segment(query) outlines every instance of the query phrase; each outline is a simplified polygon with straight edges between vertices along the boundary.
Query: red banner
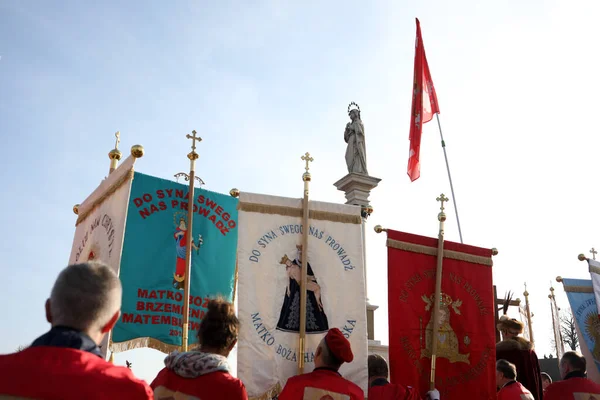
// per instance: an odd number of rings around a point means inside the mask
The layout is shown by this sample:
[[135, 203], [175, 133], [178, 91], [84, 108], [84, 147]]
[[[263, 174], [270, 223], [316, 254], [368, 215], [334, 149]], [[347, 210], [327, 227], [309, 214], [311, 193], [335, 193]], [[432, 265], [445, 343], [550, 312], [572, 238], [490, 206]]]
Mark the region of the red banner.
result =
[[[495, 366], [495, 329], [491, 250], [444, 241], [443, 277], [440, 310], [440, 327], [437, 335], [438, 345], [435, 384], [444, 400], [462, 400], [466, 396], [479, 400], [496, 399]], [[389, 349], [390, 374], [392, 382], [418, 387], [423, 395], [428, 391], [431, 367], [431, 349], [433, 334], [433, 315], [437, 256], [437, 239], [388, 230], [388, 269]]]
[[414, 181], [420, 177], [420, 147], [422, 128], [423, 124], [429, 122], [433, 118], [433, 114], [440, 112], [437, 97], [428, 65], [421, 33], [419, 20], [416, 18], [417, 31], [416, 35], [414, 67], [413, 90], [410, 132], [410, 148], [407, 172], [411, 180]]

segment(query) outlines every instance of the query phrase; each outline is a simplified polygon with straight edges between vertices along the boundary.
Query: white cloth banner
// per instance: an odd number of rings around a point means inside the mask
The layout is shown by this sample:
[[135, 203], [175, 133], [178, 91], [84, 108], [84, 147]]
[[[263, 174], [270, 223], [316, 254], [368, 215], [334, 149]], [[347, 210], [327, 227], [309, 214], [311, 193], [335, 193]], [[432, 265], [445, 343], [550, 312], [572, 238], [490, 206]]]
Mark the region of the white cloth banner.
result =
[[[83, 216], [87, 213], [84, 219], [77, 224], [71, 253], [69, 260], [69, 265], [95, 260], [104, 262], [108, 265], [118, 274], [120, 265], [127, 213], [133, 173], [134, 158], [130, 156], [111, 174], [105, 179], [101, 183], [96, 189], [79, 207], [79, 216]], [[102, 355], [106, 358], [108, 346], [108, 334], [101, 344]]]
[[590, 274], [597, 306], [598, 308], [598, 313], [600, 316], [600, 262], [596, 260], [592, 260], [588, 259], [589, 269]]
[[299, 356], [305, 359], [305, 372], [313, 371], [315, 350], [329, 328], [338, 327], [350, 341], [354, 355], [354, 362], [342, 366], [340, 373], [367, 391], [367, 333], [362, 230], [359, 207], [321, 202], [310, 202], [310, 210], [315, 213], [315, 219], [309, 220], [307, 305], [305, 354], [298, 354], [300, 296], [299, 281], [301, 276], [302, 238], [302, 200], [249, 193], [241, 193], [239, 207], [238, 269], [239, 317], [241, 325], [238, 346], [238, 377], [245, 383], [249, 396], [268, 398], [279, 393], [289, 377], [297, 374]]

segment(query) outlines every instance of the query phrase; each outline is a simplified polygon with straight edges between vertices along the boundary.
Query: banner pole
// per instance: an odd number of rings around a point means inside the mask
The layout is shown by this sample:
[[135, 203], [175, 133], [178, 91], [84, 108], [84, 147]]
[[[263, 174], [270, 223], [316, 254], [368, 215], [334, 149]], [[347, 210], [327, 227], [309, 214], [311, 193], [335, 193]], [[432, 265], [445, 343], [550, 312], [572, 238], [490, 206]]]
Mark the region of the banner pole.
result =
[[435, 382], [436, 360], [438, 343], [437, 338], [439, 327], [439, 318], [441, 294], [443, 258], [444, 236], [444, 223], [446, 219], [446, 215], [444, 212], [444, 202], [448, 201], [448, 200], [443, 193], [435, 200], [441, 202], [440, 213], [438, 214], [439, 228], [438, 239], [437, 262], [435, 288], [433, 318], [432, 342], [431, 359], [430, 391], [435, 389]]
[[463, 240], [462, 233], [457, 206], [457, 203], [455, 197], [452, 179], [451, 176], [448, 159], [446, 151], [445, 142], [443, 136], [441, 125], [438, 113], [435, 113], [438, 125], [441, 141], [441, 145], [443, 149], [448, 176], [451, 190], [452, 200], [454, 206], [459, 234], [459, 237], [462, 245], [464, 243]]
[[304, 374], [304, 357], [305, 349], [306, 327], [306, 312], [307, 294], [306, 290], [308, 254], [309, 217], [309, 184], [311, 180], [311, 176], [309, 172], [309, 164], [313, 159], [307, 151], [301, 158], [306, 163], [305, 172], [302, 176], [304, 183], [303, 212], [302, 232], [301, 267], [300, 296], [300, 315], [299, 338], [298, 375]]
[[526, 308], [527, 317], [527, 321], [529, 326], [529, 340], [533, 343], [534, 343], [534, 339], [532, 326], [532, 322], [530, 308], [529, 301], [528, 299], [529, 293], [527, 290], [527, 285], [525, 282], [525, 290], [523, 294], [525, 298]]
[[188, 349], [188, 339], [189, 315], [191, 275], [191, 262], [193, 231], [193, 214], [194, 196], [195, 162], [200, 156], [195, 152], [196, 146], [196, 140], [201, 141], [202, 139], [196, 136], [196, 131], [192, 130], [192, 135], [187, 134], [185, 138], [192, 139], [192, 150], [187, 156], [190, 161], [188, 201], [188, 209], [186, 233], [186, 268], [184, 284], [184, 304], [183, 315], [182, 338], [182, 351], [186, 352]]

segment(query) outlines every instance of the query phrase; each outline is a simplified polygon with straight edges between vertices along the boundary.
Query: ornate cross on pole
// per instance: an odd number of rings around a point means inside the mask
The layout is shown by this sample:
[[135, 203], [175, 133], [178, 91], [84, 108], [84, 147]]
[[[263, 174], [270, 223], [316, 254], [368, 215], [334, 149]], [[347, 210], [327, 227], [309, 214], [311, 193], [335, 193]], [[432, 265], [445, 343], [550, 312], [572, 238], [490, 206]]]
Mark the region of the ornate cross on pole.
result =
[[195, 166], [195, 162], [200, 156], [195, 152], [196, 146], [196, 140], [201, 141], [202, 139], [196, 135], [197, 131], [193, 130], [191, 135], [187, 134], [185, 138], [192, 139], [192, 150], [187, 156], [190, 161], [190, 171], [188, 177], [189, 181], [188, 202], [186, 233], [186, 269], [184, 277], [184, 302], [182, 334], [182, 351], [188, 351], [189, 304], [190, 288], [191, 263], [192, 257], [192, 248], [194, 244], [192, 239], [193, 231], [193, 216], [194, 194]]
[[441, 202], [441, 206], [440, 208], [443, 213], [444, 209], [444, 202], [450, 201], [449, 200], [443, 193], [438, 197], [435, 199], [439, 202]]
[[120, 133], [118, 130], [115, 134], [116, 141], [115, 142], [115, 148], [109, 152], [110, 166], [109, 171], [109, 175], [116, 169], [119, 161], [122, 157], [122, 153], [121, 152], [118, 148], [118, 146], [120, 142]]
[[[202, 141], [202, 138], [196, 135], [197, 132], [194, 129], [192, 132], [192, 135], [188, 134], [187, 133], [186, 138], [191, 139], [192, 139], [193, 142], [192, 147], [192, 153], [195, 153], [196, 147], [196, 140], [200, 142]], [[188, 157], [189, 159], [189, 156]]]
[[306, 164], [305, 169], [308, 174], [309, 171], [309, 162], [315, 161], [314, 160], [307, 151], [304, 156], [301, 157], [302, 160], [306, 162]]
[[593, 260], [596, 260], [596, 254], [598, 254], [598, 250], [597, 252], [593, 246], [590, 251], [591, 255], [592, 253]]

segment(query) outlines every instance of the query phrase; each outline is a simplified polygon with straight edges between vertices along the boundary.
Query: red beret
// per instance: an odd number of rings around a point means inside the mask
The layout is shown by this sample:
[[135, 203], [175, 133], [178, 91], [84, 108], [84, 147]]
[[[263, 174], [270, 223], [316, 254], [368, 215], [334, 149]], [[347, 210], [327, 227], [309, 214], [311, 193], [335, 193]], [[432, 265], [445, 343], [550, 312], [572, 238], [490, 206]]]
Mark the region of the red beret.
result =
[[334, 356], [341, 361], [347, 363], [352, 362], [354, 357], [352, 351], [350, 343], [344, 336], [341, 331], [337, 328], [331, 328], [328, 332], [325, 338], [326, 343], [329, 349]]

